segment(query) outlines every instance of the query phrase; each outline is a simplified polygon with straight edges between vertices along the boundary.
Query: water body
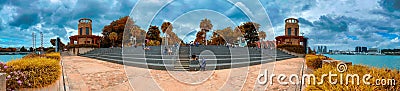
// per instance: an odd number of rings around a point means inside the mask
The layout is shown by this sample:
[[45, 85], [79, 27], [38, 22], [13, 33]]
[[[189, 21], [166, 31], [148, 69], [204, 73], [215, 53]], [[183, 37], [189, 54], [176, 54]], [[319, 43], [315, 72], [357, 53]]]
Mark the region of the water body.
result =
[[0, 62], [7, 62], [12, 60], [21, 58], [25, 56], [26, 55], [0, 55]]
[[352, 62], [354, 64], [358, 64], [370, 66], [381, 68], [386, 68], [395, 69], [399, 70], [400, 68], [400, 56], [382, 55], [332, 55], [326, 54], [324, 55], [334, 59], [339, 60], [350, 62]]

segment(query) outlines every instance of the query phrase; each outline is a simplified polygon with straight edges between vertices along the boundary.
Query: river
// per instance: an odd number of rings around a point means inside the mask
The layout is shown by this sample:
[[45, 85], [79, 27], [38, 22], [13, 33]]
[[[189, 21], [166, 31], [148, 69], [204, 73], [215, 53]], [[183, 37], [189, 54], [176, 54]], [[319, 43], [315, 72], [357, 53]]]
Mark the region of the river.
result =
[[359, 64], [376, 67], [381, 68], [399, 69], [400, 69], [400, 56], [382, 55], [334, 55], [324, 54], [324, 55], [337, 60], [340, 60], [348, 62], [352, 62], [354, 64]]
[[25, 56], [26, 55], [0, 55], [0, 62], [7, 62], [12, 60], [21, 58]]

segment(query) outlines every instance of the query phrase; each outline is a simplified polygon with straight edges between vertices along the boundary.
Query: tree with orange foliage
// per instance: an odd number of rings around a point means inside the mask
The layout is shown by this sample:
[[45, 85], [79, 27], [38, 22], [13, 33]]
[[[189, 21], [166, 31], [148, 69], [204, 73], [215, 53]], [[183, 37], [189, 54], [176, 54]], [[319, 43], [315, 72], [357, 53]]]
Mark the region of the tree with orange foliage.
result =
[[117, 35], [117, 39], [114, 41], [115, 45], [121, 47], [122, 45], [123, 33], [126, 28], [129, 30], [134, 27], [134, 23], [133, 20], [130, 19], [128, 15], [117, 20], [112, 22], [108, 25], [104, 26], [104, 28], [102, 30], [102, 35], [104, 35], [101, 39], [101, 47], [106, 48], [111, 47], [113, 44], [112, 40], [110, 40], [109, 35], [113, 32], [115, 32]]

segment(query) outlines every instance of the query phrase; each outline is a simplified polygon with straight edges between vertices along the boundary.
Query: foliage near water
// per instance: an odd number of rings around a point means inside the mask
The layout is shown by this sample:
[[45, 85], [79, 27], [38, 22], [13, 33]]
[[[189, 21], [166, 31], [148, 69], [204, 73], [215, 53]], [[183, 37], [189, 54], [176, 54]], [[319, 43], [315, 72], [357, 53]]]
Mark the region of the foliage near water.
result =
[[[323, 68], [316, 69], [313, 73], [314, 74], [316, 78], [316, 82], [321, 82], [321, 78], [323, 74], [329, 74], [329, 72], [332, 72], [332, 74], [338, 74], [338, 77], [334, 77], [333, 79], [337, 79], [338, 83], [337, 84], [333, 84], [329, 83], [329, 81], [328, 77], [324, 77], [324, 83], [319, 85], [320, 84], [314, 85], [307, 85], [306, 90], [322, 90], [343, 91], [392, 91], [396, 91], [400, 90], [400, 75], [399, 71], [379, 68], [370, 67], [359, 65], [347, 65], [348, 68], [346, 72], [340, 73], [338, 72], [336, 66], [337, 62], [332, 64], [325, 64], [321, 67]], [[348, 74], [352, 75], [355, 74], [359, 75], [360, 79], [359, 81], [359, 85], [357, 85], [357, 81], [355, 80], [354, 79], [355, 83], [353, 85], [352, 83], [351, 77], [348, 84], [346, 86], [346, 75]], [[370, 85], [364, 84], [363, 80], [363, 76], [366, 74], [370, 74], [371, 78], [365, 82], [370, 82]], [[386, 86], [380, 85], [376, 85], [376, 80], [378, 79], [385, 79]], [[344, 83], [340, 84], [340, 77], [339, 79], [340, 74], [343, 74], [343, 82]], [[393, 78], [395, 81], [395, 85], [389, 85], [389, 82], [393, 82]], [[378, 82], [378, 83], [383, 84], [383, 83]]]
[[61, 60], [61, 56], [60, 53], [56, 52], [50, 52], [52, 53], [48, 53], [44, 54], [44, 57], [52, 59]]
[[25, 74], [27, 78], [28, 79], [24, 82], [22, 83], [27, 83], [29, 84], [24, 84], [20, 87], [26, 88], [24, 87], [43, 87], [51, 84], [58, 80], [61, 74], [61, 65], [60, 65], [58, 60], [54, 59], [39, 57], [35, 57], [37, 58], [26, 58], [18, 60], [14, 60], [9, 62], [7, 62], [7, 65], [11, 67], [9, 70], [12, 71], [19, 71]]
[[322, 67], [322, 61], [325, 60], [333, 60], [330, 58], [328, 58], [322, 55], [316, 55], [308, 54], [310, 55], [306, 55], [305, 59], [306, 57], [306, 63], [307, 67], [314, 69], [317, 69]]
[[13, 60], [6, 63], [0, 63], [0, 73], [6, 73], [7, 75], [6, 79], [7, 81], [7, 90], [15, 90], [19, 88], [31, 88], [46, 87], [44, 86], [50, 85], [57, 81], [61, 75], [61, 66], [59, 62], [60, 62], [60, 53], [54, 53], [49, 53], [41, 55], [33, 54], [29, 54], [24, 57], [25, 58]]

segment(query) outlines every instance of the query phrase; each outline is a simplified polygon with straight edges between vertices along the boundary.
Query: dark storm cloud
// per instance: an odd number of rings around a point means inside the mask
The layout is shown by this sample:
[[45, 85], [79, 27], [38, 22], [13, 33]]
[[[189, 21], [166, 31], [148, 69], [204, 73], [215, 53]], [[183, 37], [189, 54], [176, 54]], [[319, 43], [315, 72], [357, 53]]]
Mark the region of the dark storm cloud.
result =
[[76, 6], [73, 11], [73, 16], [75, 16], [75, 19], [82, 18], [80, 17], [95, 18], [101, 18], [101, 15], [103, 15], [109, 12], [111, 12], [110, 9], [111, 5], [107, 5], [111, 3], [109, 2], [104, 2], [93, 0], [79, 0], [76, 5]]
[[301, 17], [299, 18], [298, 19], [301, 24], [302, 24], [310, 26], [315, 26], [312, 24], [313, 23]]
[[22, 29], [26, 29], [40, 22], [40, 18], [38, 13], [28, 13], [30, 14], [25, 14], [19, 15], [13, 18], [16, 20], [10, 22], [9, 25], [22, 28]]
[[392, 13], [394, 12], [384, 11], [371, 11], [372, 14], [377, 14], [387, 17], [398, 19], [400, 19], [400, 12]]
[[335, 17], [324, 15], [322, 16], [320, 16], [319, 21], [315, 21], [313, 22], [314, 26], [314, 28], [320, 29], [323, 30], [328, 30], [332, 31], [341, 32], [348, 31], [348, 25], [350, 22], [354, 22], [355, 20], [351, 18], [345, 17], [343, 16]]
[[267, 12], [270, 18], [273, 25], [274, 26], [278, 26], [284, 24], [284, 22], [283, 21], [287, 18], [292, 16], [289, 15], [297, 14], [301, 12], [306, 11], [316, 6], [316, 0], [292, 0], [288, 1], [276, 0], [260, 0]]
[[[11, 15], [11, 17], [5, 16], [0, 16], [0, 24], [8, 24], [6, 25], [0, 25], [0, 33], [4, 33], [6, 34], [0, 37], [1, 40], [9, 40], [11, 41], [17, 39], [29, 39], [32, 32], [38, 33], [43, 31], [45, 38], [45, 42], [51, 38], [58, 37], [62, 38], [64, 41], [68, 40], [68, 36], [73, 35], [71, 30], [67, 33], [67, 29], [73, 29], [76, 30], [77, 26], [77, 21], [81, 18], [91, 18], [93, 21], [93, 30], [96, 34], [101, 31], [102, 28], [114, 20], [116, 20], [121, 17], [129, 15], [130, 11], [137, 0], [117, 0], [103, 1], [91, 0], [63, 1], [63, 0], [54, 2], [47, 0], [30, 1], [22, 0], [0, 0], [0, 10], [5, 12], [1, 15]], [[19, 28], [25, 32], [19, 34], [24, 36], [17, 36], [5, 33], [13, 33], [11, 32], [5, 32], [4, 30], [18, 31]], [[28, 46], [32, 43], [27, 42], [23, 42], [17, 45], [23, 45]], [[9, 44], [11, 43], [6, 44], [2, 43], [0, 46], [13, 46]], [[4, 10], [3, 8], [7, 6], [7, 7], [11, 9]], [[28, 40], [18, 40], [21, 41], [30, 41]]]
[[396, 11], [400, 11], [400, 0], [383, 0], [379, 2], [381, 6], [382, 7], [386, 10], [392, 12]]

